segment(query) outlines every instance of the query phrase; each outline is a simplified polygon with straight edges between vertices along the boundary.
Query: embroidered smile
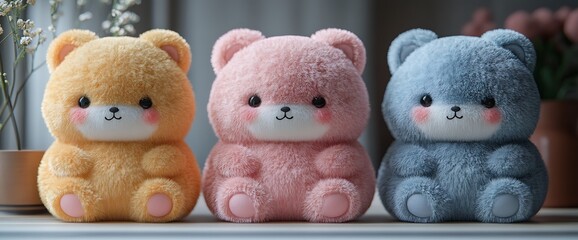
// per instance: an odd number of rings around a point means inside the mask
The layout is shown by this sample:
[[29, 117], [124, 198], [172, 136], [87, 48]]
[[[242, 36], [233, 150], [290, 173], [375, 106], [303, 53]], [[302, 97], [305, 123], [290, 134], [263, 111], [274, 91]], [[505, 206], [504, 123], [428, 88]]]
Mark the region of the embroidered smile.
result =
[[276, 119], [279, 120], [287, 119], [290, 120], [294, 118], [292, 115], [291, 117], [287, 116], [287, 113], [285, 112], [283, 117], [279, 118], [281, 117], [276, 116]]
[[454, 111], [454, 115], [451, 117], [447, 116], [445, 117], [449, 120], [452, 120], [456, 118], [458, 119], [462, 119], [464, 117], [462, 116], [458, 116], [456, 111], [455, 113]]
[[113, 115], [113, 116], [109, 118], [108, 119], [105, 115], [105, 120], [109, 121], [114, 120], [120, 120], [123, 118], [119, 116], [118, 118], [114, 112]]

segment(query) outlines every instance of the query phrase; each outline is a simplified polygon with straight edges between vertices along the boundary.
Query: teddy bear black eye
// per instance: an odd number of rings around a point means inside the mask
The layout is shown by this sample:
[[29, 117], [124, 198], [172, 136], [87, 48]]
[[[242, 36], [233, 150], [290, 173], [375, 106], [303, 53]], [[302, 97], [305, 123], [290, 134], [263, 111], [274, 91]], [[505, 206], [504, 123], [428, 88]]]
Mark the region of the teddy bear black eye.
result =
[[259, 97], [260, 96], [254, 95], [250, 97], [248, 101], [249, 106], [250, 106], [254, 108], [259, 107], [261, 103], [261, 98]]
[[312, 99], [312, 103], [315, 107], [319, 108], [323, 108], [326, 104], [326, 100], [322, 97], [321, 96], [317, 96]]
[[430, 107], [432, 104], [433, 100], [429, 94], [426, 94], [422, 96], [420, 100], [420, 104], [424, 107]]
[[147, 109], [151, 108], [153, 104], [151, 99], [149, 97], [145, 97], [141, 99], [140, 98], [139, 104], [143, 109]]
[[481, 104], [487, 108], [491, 108], [495, 107], [496, 103], [494, 98], [492, 97], [488, 97], [484, 98], [481, 102]]
[[78, 102], [79, 107], [84, 108], [88, 108], [90, 106], [90, 102], [91, 103], [89, 98], [85, 96], [84, 96], [80, 97], [80, 98]]

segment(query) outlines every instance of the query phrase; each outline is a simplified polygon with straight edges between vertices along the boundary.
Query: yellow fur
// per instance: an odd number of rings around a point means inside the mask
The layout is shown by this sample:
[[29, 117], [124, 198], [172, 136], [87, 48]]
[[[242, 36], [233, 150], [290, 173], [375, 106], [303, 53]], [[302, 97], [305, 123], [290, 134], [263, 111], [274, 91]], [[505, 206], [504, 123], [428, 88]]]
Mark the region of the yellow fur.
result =
[[[47, 61], [51, 74], [42, 105], [42, 111], [46, 124], [56, 140], [46, 152], [39, 169], [38, 183], [42, 201], [53, 215], [65, 221], [78, 222], [114, 220], [129, 220], [143, 222], [164, 222], [177, 220], [188, 215], [195, 205], [200, 192], [200, 173], [195, 157], [183, 140], [192, 123], [195, 109], [193, 92], [186, 75], [191, 61], [189, 46], [179, 34], [166, 30], [152, 30], [143, 34], [140, 38], [122, 37], [99, 38], [90, 31], [72, 30], [62, 34], [52, 42], [48, 52]], [[73, 108], [78, 108], [79, 97], [90, 96], [90, 106], [115, 106], [119, 105], [139, 107], [139, 100], [146, 96], [152, 98], [154, 110], [158, 112], [157, 129], [146, 140], [124, 141], [94, 141], [84, 136], [71, 119]], [[153, 194], [166, 194], [172, 202], [172, 209], [163, 217], [154, 217], [147, 212], [147, 201]], [[82, 217], [71, 217], [61, 209], [60, 200], [64, 194], [76, 194], [80, 200], [84, 213]]]

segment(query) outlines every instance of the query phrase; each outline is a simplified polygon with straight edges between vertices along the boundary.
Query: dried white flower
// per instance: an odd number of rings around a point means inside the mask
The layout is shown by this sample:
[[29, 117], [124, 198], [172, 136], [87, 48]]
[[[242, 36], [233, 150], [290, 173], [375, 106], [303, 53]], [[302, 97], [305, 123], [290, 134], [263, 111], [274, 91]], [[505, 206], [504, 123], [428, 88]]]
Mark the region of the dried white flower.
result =
[[83, 6], [87, 4], [88, 2], [88, 0], [77, 0], [77, 6]]
[[24, 23], [25, 23], [23, 19], [18, 19], [16, 23], [18, 28], [23, 29], [24, 27]]
[[2, 27], [0, 25], [0, 35], [3, 34], [3, 30], [4, 31]]
[[92, 19], [93, 15], [90, 11], [88, 11], [83, 13], [78, 16], [79, 21], [82, 22]]
[[118, 33], [120, 29], [118, 26], [114, 26], [110, 28], [110, 32], [114, 34]]
[[132, 24], [128, 24], [123, 27], [126, 32], [128, 32], [130, 34], [135, 34], [136, 31], [133, 25]]
[[117, 9], [112, 9], [111, 11], [111, 15], [113, 18], [117, 18], [116, 17], [121, 15], [122, 13], [123, 12]]
[[20, 44], [24, 46], [25, 46], [29, 45], [32, 41], [32, 38], [27, 36], [23, 36], [25, 37], [21, 37], [20, 40]]
[[13, 7], [14, 8], [18, 8], [22, 7], [23, 1], [24, 0], [14, 0], [16, 1], [12, 1], [12, 3], [11, 3]]
[[57, 12], [51, 15], [52, 20], [55, 20], [53, 21], [57, 20], [61, 15], [62, 17], [62, 13], [61, 12]]
[[8, 15], [8, 14], [12, 9], [13, 8], [11, 3], [6, 2], [2, 1], [4, 2], [0, 3], [0, 16], [4, 16]]
[[101, 26], [102, 26], [103, 29], [109, 29], [111, 26], [112, 25], [111, 21], [107, 20], [103, 21]]
[[41, 44], [45, 42], [46, 40], [46, 38], [43, 34], [39, 36], [38, 43]]
[[54, 26], [53, 25], [49, 25], [48, 28], [49, 31], [54, 33], [55, 31], [56, 33], [56, 30]]

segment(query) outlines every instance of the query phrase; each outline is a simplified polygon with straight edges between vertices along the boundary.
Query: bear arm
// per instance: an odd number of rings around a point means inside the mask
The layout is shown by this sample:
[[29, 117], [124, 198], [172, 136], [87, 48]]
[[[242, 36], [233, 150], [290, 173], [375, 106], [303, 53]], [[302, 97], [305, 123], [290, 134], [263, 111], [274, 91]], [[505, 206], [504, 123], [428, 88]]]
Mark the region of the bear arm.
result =
[[528, 149], [521, 145], [509, 144], [511, 145], [506, 145], [499, 148], [492, 153], [489, 158], [487, 167], [491, 173], [499, 177], [521, 177], [531, 173], [531, 169], [535, 167], [535, 163], [534, 160], [537, 156], [533, 156], [532, 151]]
[[185, 156], [180, 149], [174, 146], [168, 145], [162, 145], [154, 148], [150, 150], [143, 156], [142, 167], [146, 172], [154, 176], [164, 177], [168, 177], [177, 175], [183, 168], [183, 164], [185, 161]]
[[394, 173], [398, 175], [403, 177], [418, 176], [429, 176], [433, 174], [435, 170], [436, 166], [433, 157], [429, 154], [427, 150], [419, 146], [415, 145], [403, 145], [394, 149], [389, 159], [389, 165], [392, 169]]
[[361, 168], [359, 165], [364, 163], [367, 156], [364, 154], [362, 149], [347, 145], [336, 145], [328, 148], [319, 153], [315, 161], [315, 165], [318, 172], [325, 177], [341, 177], [339, 178], [349, 177], [357, 173]]
[[93, 165], [90, 156], [86, 152], [79, 148], [74, 146], [61, 144], [55, 148], [51, 149], [48, 159], [50, 171], [57, 176], [64, 177], [74, 177], [83, 175], [87, 173], [92, 169]]
[[250, 149], [239, 145], [228, 144], [220, 147], [216, 153], [214, 157], [215, 162], [215, 166], [217, 170], [222, 176], [229, 177], [246, 177], [250, 176], [259, 171], [260, 167], [260, 163], [256, 157], [251, 153]]

